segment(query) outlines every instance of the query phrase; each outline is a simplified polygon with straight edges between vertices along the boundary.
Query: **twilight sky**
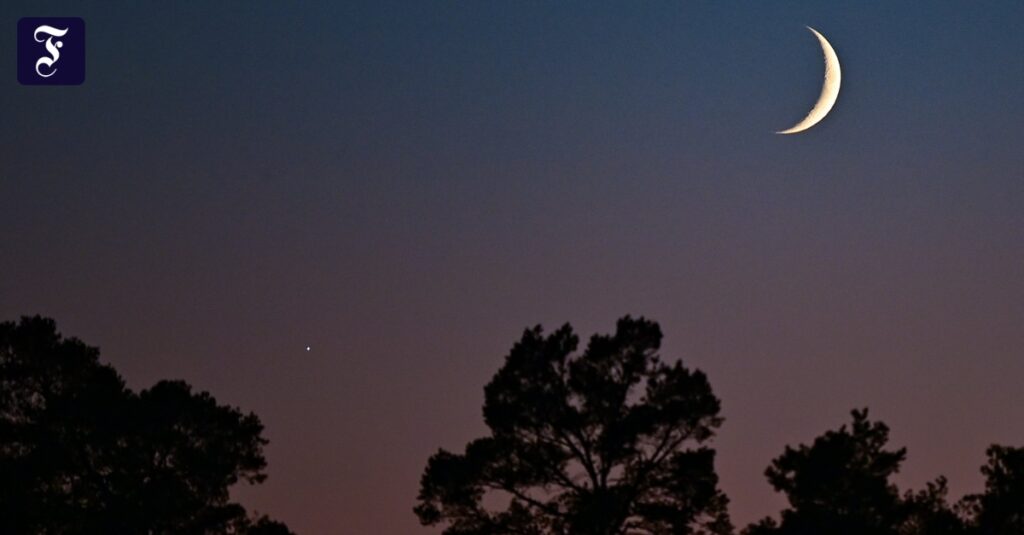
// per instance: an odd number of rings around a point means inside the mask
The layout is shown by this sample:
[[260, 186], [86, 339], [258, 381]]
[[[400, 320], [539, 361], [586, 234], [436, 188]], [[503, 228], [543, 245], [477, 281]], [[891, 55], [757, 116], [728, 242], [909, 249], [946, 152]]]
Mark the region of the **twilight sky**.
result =
[[[439, 447], [457, 449], [482, 433], [482, 389], [525, 326], [572, 323], [582, 335], [608, 331], [626, 313], [657, 319], [667, 336], [663, 354], [708, 372], [727, 420], [716, 442], [720, 475], [738, 526], [779, 510], [783, 500], [772, 493], [761, 472], [782, 449], [846, 422], [850, 408], [865, 406], [893, 427], [893, 442], [911, 450], [899, 483], [914, 486], [945, 473], [956, 495], [979, 488], [984, 447], [993, 442], [1024, 445], [1024, 31], [1024, 3], [708, 3], [372, 2], [360, 3], [72, 3], [4, 2], [0, 13], [0, 233], [0, 321], [37, 313], [54, 317], [64, 333], [98, 346], [136, 389], [163, 378], [183, 378], [227, 403], [257, 412], [267, 426], [269, 481], [238, 492], [247, 506], [280, 518], [301, 534], [424, 534], [411, 511], [424, 461]], [[22, 16], [82, 16], [87, 26], [86, 84], [79, 87], [22, 87], [15, 77], [15, 26]], [[773, 136], [806, 115], [821, 89], [822, 53], [806, 24], [828, 37], [844, 66], [839, 103], [824, 122], [802, 136]]]

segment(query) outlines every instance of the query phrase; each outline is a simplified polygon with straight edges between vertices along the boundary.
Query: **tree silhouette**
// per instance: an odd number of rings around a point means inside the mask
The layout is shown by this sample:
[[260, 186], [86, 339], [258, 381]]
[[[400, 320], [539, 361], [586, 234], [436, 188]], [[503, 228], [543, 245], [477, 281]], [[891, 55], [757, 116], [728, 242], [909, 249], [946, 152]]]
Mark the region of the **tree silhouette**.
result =
[[626, 317], [619, 320], [614, 336], [593, 336], [584, 352], [577, 354], [578, 339], [568, 324], [546, 337], [539, 326], [525, 331], [485, 390], [484, 418], [491, 435], [470, 442], [462, 455], [441, 450], [430, 459], [423, 474], [416, 513], [424, 525], [445, 524], [445, 535], [494, 534], [548, 534], [603, 535], [636, 533], [665, 534], [722, 534], [731, 532], [726, 497], [718, 490], [713, 451], [705, 445], [721, 422], [719, 404], [703, 372], [686, 370], [680, 362], [663, 363], [658, 355], [662, 334], [656, 322]]
[[1012, 535], [1024, 533], [1024, 448], [1016, 448], [994, 445], [987, 450], [988, 460], [982, 471], [986, 478], [986, 493], [965, 497], [964, 506], [972, 516], [974, 531], [977, 535]]
[[853, 423], [819, 437], [810, 446], [802, 445], [795, 449], [787, 447], [782, 455], [773, 461], [765, 473], [775, 489], [786, 494], [791, 507], [782, 512], [780, 521], [765, 519], [743, 530], [745, 535], [1024, 535], [1024, 449], [995, 446], [988, 449], [988, 463], [981, 469], [986, 478], [986, 491], [981, 494], [969, 495], [952, 507], [949, 503], [946, 479], [941, 477], [922, 490], [901, 495], [890, 479], [898, 470], [906, 454], [905, 449], [887, 450], [888, 428], [884, 423], [869, 421], [867, 411], [853, 411]]
[[940, 477], [935, 481], [927, 484], [924, 490], [905, 493], [903, 501], [904, 512], [899, 533], [903, 535], [965, 535], [969, 533], [967, 524], [957, 508], [951, 507], [948, 502], [948, 494], [947, 481], [944, 477]]
[[853, 423], [819, 437], [810, 446], [802, 445], [795, 449], [787, 447], [782, 455], [774, 460], [765, 473], [774, 489], [786, 494], [791, 508], [782, 512], [780, 523], [767, 519], [745, 531], [746, 535], [808, 535], [817, 534], [844, 535], [898, 535], [905, 513], [898, 490], [889, 480], [897, 471], [906, 454], [905, 450], [886, 450], [889, 428], [880, 422], [871, 422], [865, 411], [853, 411]]
[[193, 393], [190, 386], [181, 381], [164, 381], [138, 393], [131, 391], [112, 367], [100, 363], [98, 350], [72, 338], [62, 339], [53, 320], [28, 316], [17, 323], [0, 322], [0, 534], [87, 534], [98, 533], [200, 535], [258, 533], [287, 533], [287, 528], [268, 519], [250, 520], [242, 506], [230, 500], [229, 487], [240, 481], [258, 483], [264, 481], [263, 427], [256, 415], [218, 404], [208, 393]]

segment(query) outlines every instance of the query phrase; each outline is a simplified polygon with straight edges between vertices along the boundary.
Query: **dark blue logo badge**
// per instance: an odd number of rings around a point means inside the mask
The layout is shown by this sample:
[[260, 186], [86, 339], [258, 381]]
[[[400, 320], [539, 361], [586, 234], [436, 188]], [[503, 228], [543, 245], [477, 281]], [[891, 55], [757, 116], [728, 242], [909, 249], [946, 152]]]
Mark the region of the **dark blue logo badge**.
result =
[[27, 85], [78, 85], [83, 83], [85, 78], [85, 24], [82, 18], [62, 18], [45, 17], [41, 18], [23, 18], [18, 21], [17, 40], [18, 55], [17, 72], [19, 83]]

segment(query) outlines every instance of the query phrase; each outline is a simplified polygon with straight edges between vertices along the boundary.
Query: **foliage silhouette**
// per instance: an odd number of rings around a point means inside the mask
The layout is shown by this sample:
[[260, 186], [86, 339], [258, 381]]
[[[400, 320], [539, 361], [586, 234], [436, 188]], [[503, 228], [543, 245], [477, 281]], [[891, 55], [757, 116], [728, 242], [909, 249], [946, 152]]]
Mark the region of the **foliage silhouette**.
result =
[[947, 481], [944, 477], [939, 477], [936, 481], [928, 483], [924, 490], [905, 493], [903, 502], [904, 512], [899, 531], [901, 535], [965, 535], [969, 534], [967, 520], [959, 513], [960, 507], [951, 507], [948, 501], [948, 494]]
[[988, 462], [981, 470], [986, 478], [986, 491], [982, 494], [972, 495], [965, 498], [964, 507], [972, 517], [974, 529], [977, 535], [1011, 535], [1024, 534], [1024, 448], [1016, 448], [994, 445], [987, 450]]
[[166, 380], [138, 393], [131, 391], [113, 368], [98, 361], [99, 351], [74, 338], [62, 339], [53, 320], [27, 316], [19, 321], [0, 324], [0, 534], [88, 534], [92, 533], [202, 535], [260, 533], [289, 533], [286, 527], [265, 518], [250, 520], [242, 506], [230, 500], [229, 487], [240, 481], [256, 483], [264, 481], [263, 427], [256, 415], [221, 405], [208, 393], [194, 393], [188, 383]]
[[906, 454], [905, 450], [885, 450], [889, 430], [884, 424], [868, 420], [867, 411], [853, 411], [853, 425], [829, 432], [815, 440], [811, 446], [803, 445], [795, 449], [787, 447], [783, 455], [774, 460], [765, 473], [775, 490], [785, 493], [791, 508], [783, 511], [780, 524], [765, 520], [755, 529], [748, 530], [749, 535], [775, 533], [779, 535], [825, 533], [836, 535], [896, 535], [902, 513], [900, 494], [889, 478], [897, 472]]
[[576, 354], [579, 339], [568, 324], [546, 337], [539, 326], [525, 331], [485, 390], [484, 418], [491, 435], [470, 442], [462, 455], [441, 450], [430, 458], [423, 475], [416, 513], [424, 525], [445, 525], [445, 535], [493, 534], [497, 533], [597, 535], [632, 533], [671, 534], [723, 534], [731, 532], [726, 497], [718, 488], [713, 451], [706, 445], [722, 422], [719, 404], [703, 372], [685, 369], [680, 362], [664, 363], [658, 355], [662, 334], [656, 322], [626, 317], [619, 320], [614, 336], [593, 336], [584, 352]]
[[272, 520], [264, 516], [257, 519], [249, 525], [244, 531], [244, 535], [295, 535], [286, 525], [280, 522]]
[[942, 476], [922, 490], [901, 495], [891, 480], [905, 458], [907, 451], [887, 449], [889, 429], [884, 423], [869, 421], [867, 411], [853, 411], [853, 423], [819, 437], [810, 446], [802, 445], [795, 449], [787, 447], [765, 472], [774, 489], [786, 494], [791, 508], [782, 511], [780, 520], [765, 519], [745, 529], [743, 535], [812, 535], [825, 533], [834, 535], [1024, 535], [1024, 450], [994, 445], [988, 451], [988, 463], [981, 469], [987, 480], [985, 493], [968, 496], [955, 505], [949, 505], [947, 483]]

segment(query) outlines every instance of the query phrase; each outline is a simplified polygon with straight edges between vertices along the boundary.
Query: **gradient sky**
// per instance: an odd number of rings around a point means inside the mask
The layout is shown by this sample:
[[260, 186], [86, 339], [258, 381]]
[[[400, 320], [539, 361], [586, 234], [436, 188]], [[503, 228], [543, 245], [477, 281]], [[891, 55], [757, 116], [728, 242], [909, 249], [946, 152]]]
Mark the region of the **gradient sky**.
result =
[[[247, 506], [280, 518], [302, 534], [424, 534], [411, 511], [424, 461], [439, 447], [457, 449], [482, 433], [482, 389], [525, 326], [571, 323], [584, 335], [610, 331], [621, 314], [645, 315], [662, 323], [666, 355], [708, 372], [727, 419], [717, 440], [720, 473], [738, 525], [778, 511], [784, 502], [767, 485], [762, 471], [781, 450], [847, 421], [850, 408], [865, 406], [893, 427], [893, 441], [911, 450], [899, 483], [914, 486], [945, 473], [956, 495], [979, 488], [984, 448], [992, 442], [1024, 445], [1024, 38], [1024, 3], [674, 3], [372, 2], [338, 5], [295, 3], [3, 3], [0, 12], [0, 152], [0, 320], [38, 313], [54, 317], [63, 331], [98, 346], [135, 389], [163, 378], [183, 378], [225, 402], [257, 412], [267, 425], [269, 480], [237, 494]], [[14, 46], [18, 17], [83, 16], [87, 25], [87, 80], [81, 87], [22, 87], [16, 82]], [[844, 67], [838, 103], [826, 120], [802, 136], [772, 135], [805, 116], [821, 89], [822, 53], [804, 24], [816, 27], [832, 42]]]

